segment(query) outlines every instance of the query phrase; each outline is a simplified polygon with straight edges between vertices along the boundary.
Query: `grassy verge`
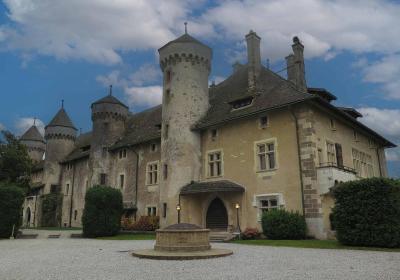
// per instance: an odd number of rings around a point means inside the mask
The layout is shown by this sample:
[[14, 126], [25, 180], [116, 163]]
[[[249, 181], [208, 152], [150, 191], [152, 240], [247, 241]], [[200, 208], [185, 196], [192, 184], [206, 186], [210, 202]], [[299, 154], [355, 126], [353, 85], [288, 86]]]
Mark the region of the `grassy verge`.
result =
[[115, 236], [107, 237], [99, 237], [96, 239], [109, 240], [154, 240], [155, 238], [155, 234], [151, 233], [122, 233]]
[[396, 252], [400, 252], [400, 248], [393, 249], [389, 248], [362, 247], [357, 247], [341, 245], [340, 243], [334, 240], [236, 240], [231, 243], [250, 245], [269, 246], [291, 247], [302, 248], [329, 249], [343, 249], [360, 250], [377, 251]]

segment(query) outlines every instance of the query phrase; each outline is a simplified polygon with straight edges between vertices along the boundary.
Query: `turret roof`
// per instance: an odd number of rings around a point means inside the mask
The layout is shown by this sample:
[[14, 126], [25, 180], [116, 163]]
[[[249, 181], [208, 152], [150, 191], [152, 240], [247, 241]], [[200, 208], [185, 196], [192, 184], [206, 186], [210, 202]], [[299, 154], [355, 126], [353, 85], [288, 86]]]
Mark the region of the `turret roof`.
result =
[[193, 43], [198, 44], [205, 47], [209, 48], [211, 48], [193, 37], [186, 33], [176, 39], [169, 42], [163, 46], [158, 50], [160, 50], [174, 43]]
[[57, 126], [69, 127], [75, 129], [76, 131], [76, 129], [68, 115], [64, 109], [65, 108], [61, 108], [50, 122], [46, 127]]
[[128, 108], [128, 107], [115, 97], [112, 95], [110, 94], [94, 102], [92, 105], [95, 104], [102, 104], [106, 103], [111, 104], [117, 104], [122, 106], [126, 108]]
[[21, 137], [20, 139], [23, 140], [39, 141], [44, 142], [44, 138], [43, 137], [40, 133], [36, 125], [32, 125]]

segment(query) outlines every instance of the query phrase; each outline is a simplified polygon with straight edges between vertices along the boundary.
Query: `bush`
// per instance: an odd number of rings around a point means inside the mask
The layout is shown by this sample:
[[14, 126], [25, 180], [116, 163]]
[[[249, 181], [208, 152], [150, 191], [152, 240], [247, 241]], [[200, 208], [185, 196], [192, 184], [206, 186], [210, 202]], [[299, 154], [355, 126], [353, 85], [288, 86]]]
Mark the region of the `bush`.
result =
[[143, 231], [154, 231], [159, 228], [159, 217], [157, 216], [141, 216], [138, 221], [131, 223], [128, 224], [126, 229], [130, 230]]
[[24, 192], [20, 188], [12, 186], [5, 186], [0, 188], [0, 238], [7, 238], [11, 237], [13, 225], [15, 225], [14, 230], [14, 238], [21, 224], [21, 211], [22, 205], [24, 201]]
[[241, 235], [242, 239], [249, 240], [258, 238], [260, 235], [260, 233], [257, 228], [246, 228], [242, 233]]
[[122, 194], [119, 190], [105, 186], [95, 186], [86, 191], [85, 202], [85, 206], [82, 218], [83, 232], [84, 236], [88, 237], [111, 236], [115, 235], [119, 232], [121, 224], [121, 218], [123, 210]]
[[380, 178], [373, 178], [343, 183], [334, 189], [335, 203], [332, 217], [336, 231], [336, 235], [339, 242], [346, 245], [359, 246], [400, 247], [400, 182], [395, 180]]
[[293, 240], [300, 239], [305, 239], [307, 227], [304, 217], [298, 213], [290, 212], [283, 209], [277, 209], [271, 211], [265, 212], [262, 217], [262, 225], [263, 231], [267, 238], [272, 239], [278, 240], [280, 239], [284, 240], [293, 239]]

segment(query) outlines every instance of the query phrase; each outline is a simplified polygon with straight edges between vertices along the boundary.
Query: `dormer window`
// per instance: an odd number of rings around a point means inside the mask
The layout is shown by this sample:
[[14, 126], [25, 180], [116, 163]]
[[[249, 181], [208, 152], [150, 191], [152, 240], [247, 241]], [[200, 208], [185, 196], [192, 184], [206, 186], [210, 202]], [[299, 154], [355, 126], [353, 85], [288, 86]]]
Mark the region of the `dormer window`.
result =
[[128, 157], [127, 156], [127, 150], [125, 149], [123, 149], [119, 151], [119, 157], [120, 159]]
[[217, 129], [211, 129], [210, 134], [211, 139], [212, 141], [216, 140], [218, 132], [217, 133]]
[[250, 106], [252, 104], [253, 98], [254, 97], [248, 97], [241, 99], [231, 102], [232, 108], [234, 110], [239, 109]]

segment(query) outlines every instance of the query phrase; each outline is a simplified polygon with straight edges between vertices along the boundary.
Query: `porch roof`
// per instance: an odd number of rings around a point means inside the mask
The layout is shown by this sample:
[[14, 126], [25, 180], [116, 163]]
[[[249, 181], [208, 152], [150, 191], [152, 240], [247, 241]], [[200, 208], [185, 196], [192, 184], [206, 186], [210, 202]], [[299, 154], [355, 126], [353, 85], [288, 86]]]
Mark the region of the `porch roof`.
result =
[[244, 192], [245, 188], [235, 183], [228, 180], [220, 180], [216, 181], [198, 182], [193, 182], [183, 187], [182, 188], [180, 192], [181, 195], [185, 195], [202, 193], [221, 192]]

